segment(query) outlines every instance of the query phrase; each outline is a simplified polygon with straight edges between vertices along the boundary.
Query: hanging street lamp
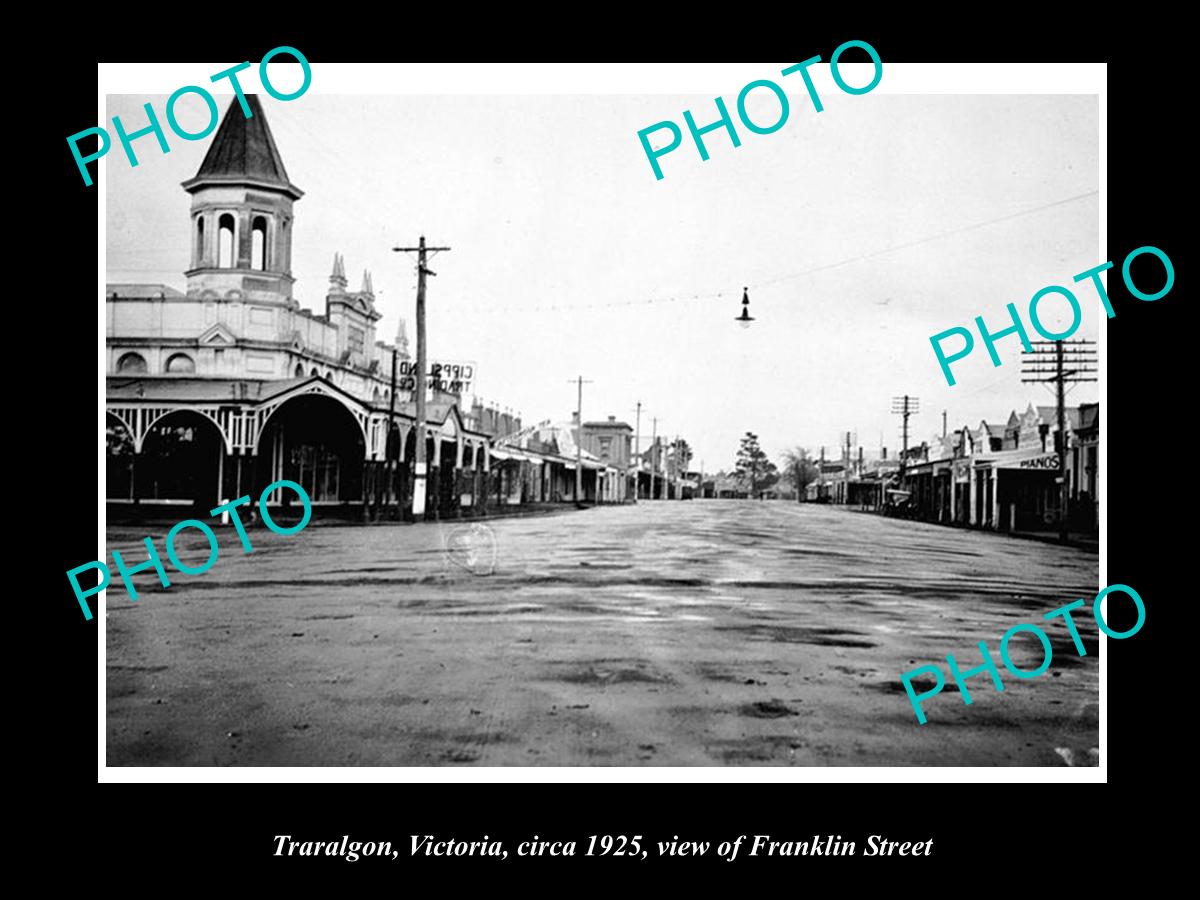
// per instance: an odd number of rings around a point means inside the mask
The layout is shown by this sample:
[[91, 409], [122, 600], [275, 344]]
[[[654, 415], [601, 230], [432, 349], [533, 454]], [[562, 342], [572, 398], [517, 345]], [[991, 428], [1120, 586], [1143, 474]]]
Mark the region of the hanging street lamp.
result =
[[742, 308], [740, 316], [735, 318], [743, 329], [747, 329], [752, 321], [754, 321], [754, 317], [749, 315], [749, 308], [748, 287], [744, 287], [744, 292], [742, 300]]

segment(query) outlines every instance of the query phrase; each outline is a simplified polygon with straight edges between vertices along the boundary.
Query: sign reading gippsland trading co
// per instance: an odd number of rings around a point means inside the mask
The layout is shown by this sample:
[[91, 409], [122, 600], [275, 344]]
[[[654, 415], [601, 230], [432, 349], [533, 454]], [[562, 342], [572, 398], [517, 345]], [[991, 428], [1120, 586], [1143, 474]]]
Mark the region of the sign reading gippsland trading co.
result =
[[[426, 374], [426, 384], [429, 389], [462, 394], [471, 393], [476, 366], [475, 362], [430, 362]], [[415, 375], [416, 365], [415, 361], [404, 360], [398, 363], [397, 373], [398, 377], [397, 390], [415, 391]]]

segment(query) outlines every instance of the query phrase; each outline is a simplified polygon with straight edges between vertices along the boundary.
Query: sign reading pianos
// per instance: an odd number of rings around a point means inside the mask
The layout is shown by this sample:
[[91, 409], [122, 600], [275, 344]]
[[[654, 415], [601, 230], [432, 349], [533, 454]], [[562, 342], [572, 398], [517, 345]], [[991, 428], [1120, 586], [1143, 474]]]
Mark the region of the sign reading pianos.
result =
[[1058, 453], [1047, 453], [1032, 458], [1020, 460], [1018, 466], [1020, 469], [1041, 469], [1058, 471], [1060, 467], [1060, 459]]
[[[474, 362], [429, 362], [426, 374], [427, 389], [458, 394], [470, 394], [472, 390], [476, 366]], [[406, 360], [398, 362], [397, 373], [397, 390], [412, 392], [415, 388], [415, 379], [416, 361]]]
[[975, 457], [974, 462], [977, 467], [1007, 470], [1043, 471], [1058, 473], [1060, 467], [1060, 458], [1057, 452], [1043, 450], [1035, 447], [993, 452]]

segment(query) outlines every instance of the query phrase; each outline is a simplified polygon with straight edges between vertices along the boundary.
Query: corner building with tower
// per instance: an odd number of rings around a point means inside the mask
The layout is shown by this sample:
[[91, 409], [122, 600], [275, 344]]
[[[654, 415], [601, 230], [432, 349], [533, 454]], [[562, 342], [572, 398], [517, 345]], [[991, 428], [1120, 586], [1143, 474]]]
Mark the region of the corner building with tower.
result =
[[[331, 252], [333, 262], [323, 315], [302, 307], [293, 296], [292, 255], [295, 206], [304, 193], [290, 181], [259, 101], [247, 94], [251, 115], [247, 119], [235, 99], [230, 105], [197, 174], [182, 185], [191, 198], [191, 254], [184, 293], [162, 284], [108, 284], [106, 292], [106, 349], [107, 495], [110, 516], [163, 514], [176, 518], [187, 507], [205, 513], [223, 501], [258, 492], [279, 478], [295, 481], [310, 495], [316, 513], [368, 518], [394, 517], [412, 509], [414, 442], [424, 440], [429, 470], [425, 514], [441, 517], [481, 511], [488, 495], [490, 430], [479, 407], [464, 412], [459, 394], [435, 390], [427, 401], [425, 426], [418, 435], [412, 391], [392, 390], [394, 365], [410, 359], [402, 320], [394, 345], [377, 340], [378, 313], [370, 273], [364, 271], [359, 291], [350, 291], [343, 256]], [[295, 500], [292, 491], [277, 491], [270, 501], [285, 505]], [[510, 430], [520, 430], [520, 422], [507, 417]]]

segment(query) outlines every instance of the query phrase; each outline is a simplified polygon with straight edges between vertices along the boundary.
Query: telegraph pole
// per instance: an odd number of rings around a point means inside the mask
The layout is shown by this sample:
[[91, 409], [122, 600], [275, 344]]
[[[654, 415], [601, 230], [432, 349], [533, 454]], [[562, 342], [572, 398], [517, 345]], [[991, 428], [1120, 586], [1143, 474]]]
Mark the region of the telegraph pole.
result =
[[[576, 414], [578, 431], [576, 437], [577, 448], [575, 498], [577, 504], [582, 502], [582, 442], [583, 438], [582, 403], [582, 384], [587, 383], [593, 383], [589, 380], [585, 382], [581, 375], [574, 380], [577, 384], [577, 407]], [[599, 495], [596, 500], [599, 502]]]
[[850, 458], [851, 446], [851, 432], [847, 431], [844, 435], [845, 440], [843, 458], [844, 462], [843, 471], [843, 495], [842, 499], [843, 503], [848, 505], [849, 501], [849, 483], [851, 456]]
[[906, 394], [902, 397], [894, 397], [892, 403], [892, 413], [903, 416], [902, 434], [902, 454], [900, 460], [900, 471], [902, 476], [906, 468], [908, 441], [908, 417], [919, 412], [919, 399]]
[[672, 459], [672, 463], [674, 471], [674, 480], [675, 484], [676, 500], [682, 500], [682, 486], [681, 479], [682, 475], [680, 463], [680, 444], [679, 435], [676, 434], [673, 448]]
[[657, 434], [656, 430], [657, 426], [657, 417], [653, 417], [652, 422], [652, 444], [651, 461], [650, 480], [649, 495], [648, 499], [652, 500], [655, 499], [654, 495], [657, 465]]
[[395, 486], [395, 473], [389, 453], [390, 437], [394, 426], [395, 406], [395, 399], [397, 384], [397, 348], [393, 346], [392, 351], [387, 436], [385, 440], [385, 472], [388, 479], [385, 503], [385, 514], [390, 517], [393, 494]]
[[[1057, 429], [1056, 447], [1059, 457], [1059, 541], [1067, 542], [1069, 483], [1067, 476], [1067, 443], [1065, 427], [1065, 384], [1070, 383], [1097, 382], [1097, 360], [1095, 342], [1089, 340], [1061, 341], [1032, 341], [1032, 350], [1023, 354], [1022, 373], [1022, 383], [1056, 383]], [[1054, 355], [1053, 369], [1048, 367], [1050, 361], [1045, 357]]]
[[1064, 544], [1067, 539], [1067, 516], [1069, 497], [1069, 488], [1066, 470], [1067, 444], [1065, 428], [1063, 350], [1062, 341], [1057, 341], [1056, 347], [1057, 426], [1059, 457], [1060, 507], [1059, 538]]
[[425, 386], [427, 348], [425, 313], [426, 275], [437, 275], [426, 267], [427, 255], [448, 251], [450, 247], [427, 247], [423, 234], [417, 247], [393, 247], [394, 252], [418, 252], [418, 281], [416, 314], [417, 332], [417, 355], [414, 387], [416, 406], [416, 433], [414, 443], [415, 454], [414, 469], [413, 513], [414, 521], [423, 521], [425, 514], [426, 491], [425, 422], [426, 391]]
[[638, 401], [636, 407], [636, 419], [634, 457], [636, 461], [634, 467], [634, 499], [635, 503], [639, 499], [640, 483], [640, 416], [642, 404]]

